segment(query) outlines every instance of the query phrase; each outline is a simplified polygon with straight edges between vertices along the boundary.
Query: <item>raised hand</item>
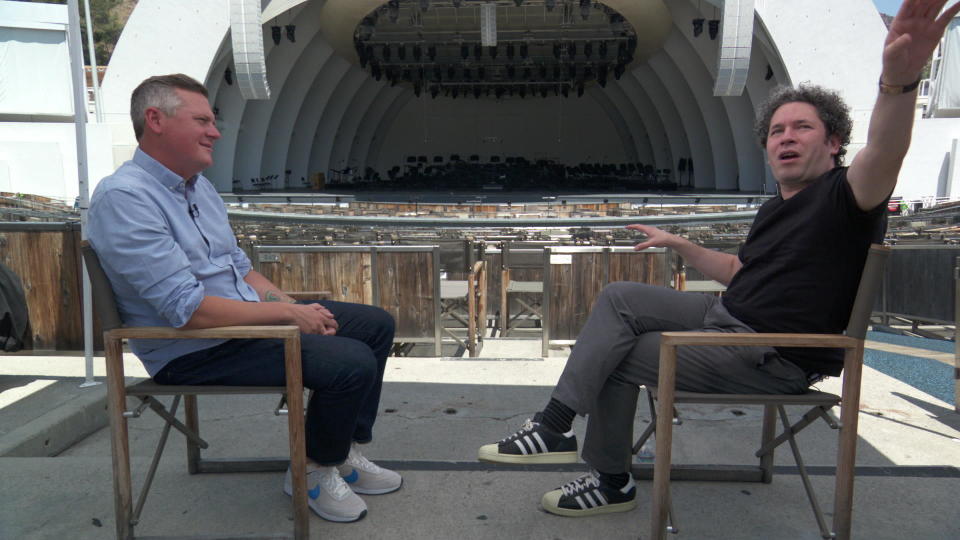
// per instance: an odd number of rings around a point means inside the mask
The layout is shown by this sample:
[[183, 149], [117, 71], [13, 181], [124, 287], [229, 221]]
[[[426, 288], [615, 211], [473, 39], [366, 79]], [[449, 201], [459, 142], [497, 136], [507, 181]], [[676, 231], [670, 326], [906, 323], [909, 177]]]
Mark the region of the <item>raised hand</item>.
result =
[[626, 225], [625, 229], [635, 230], [648, 236], [646, 240], [633, 246], [635, 250], [641, 250], [652, 247], [676, 247], [677, 236], [652, 226], [637, 224]]
[[918, 76], [941, 39], [949, 22], [960, 12], [960, 2], [953, 5], [939, 16], [941, 10], [948, 0], [906, 0], [902, 5], [891, 25], [884, 45], [882, 82], [889, 85], [906, 86], [916, 81]]

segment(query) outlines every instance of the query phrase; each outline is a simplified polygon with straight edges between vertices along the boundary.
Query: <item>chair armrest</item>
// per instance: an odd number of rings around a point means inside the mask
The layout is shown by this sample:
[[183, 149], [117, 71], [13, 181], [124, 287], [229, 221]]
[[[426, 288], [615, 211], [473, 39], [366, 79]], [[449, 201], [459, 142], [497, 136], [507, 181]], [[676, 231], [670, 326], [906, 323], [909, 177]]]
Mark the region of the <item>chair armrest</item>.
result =
[[769, 333], [732, 333], [710, 332], [663, 332], [661, 336], [661, 346], [774, 346], [795, 347], [818, 347], [855, 348], [861, 341], [852, 337], [836, 334]]
[[166, 327], [127, 327], [114, 329], [108, 332], [109, 337], [124, 339], [232, 339], [255, 338], [273, 338], [286, 339], [298, 336], [300, 332], [298, 326], [288, 325], [259, 326], [234, 326], [188, 330]]

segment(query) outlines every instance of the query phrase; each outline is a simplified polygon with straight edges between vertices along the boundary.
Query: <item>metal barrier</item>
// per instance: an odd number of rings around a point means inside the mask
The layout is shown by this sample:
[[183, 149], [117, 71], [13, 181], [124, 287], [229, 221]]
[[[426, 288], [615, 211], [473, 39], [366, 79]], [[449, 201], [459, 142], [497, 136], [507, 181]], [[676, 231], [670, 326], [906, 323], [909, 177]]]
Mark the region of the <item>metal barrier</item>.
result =
[[595, 301], [604, 286], [614, 281], [630, 281], [665, 286], [676, 286], [677, 259], [672, 251], [664, 248], [652, 248], [637, 252], [631, 247], [593, 247], [561, 247], [544, 247], [543, 254], [543, 322], [542, 355], [548, 357], [550, 345], [573, 345]]
[[886, 268], [881, 296], [875, 314], [880, 316], [884, 324], [889, 324], [889, 318], [898, 318], [912, 321], [915, 331], [920, 323], [930, 323], [946, 325], [955, 325], [957, 312], [951, 298], [945, 292], [953, 289], [954, 273], [954, 260], [960, 253], [960, 246], [944, 245], [905, 245], [894, 246]]
[[320, 290], [331, 291], [331, 300], [368, 304], [381, 307], [392, 315], [396, 322], [395, 343], [434, 343], [436, 357], [442, 355], [441, 300], [439, 246], [258, 246], [253, 247], [255, 268], [283, 290]]

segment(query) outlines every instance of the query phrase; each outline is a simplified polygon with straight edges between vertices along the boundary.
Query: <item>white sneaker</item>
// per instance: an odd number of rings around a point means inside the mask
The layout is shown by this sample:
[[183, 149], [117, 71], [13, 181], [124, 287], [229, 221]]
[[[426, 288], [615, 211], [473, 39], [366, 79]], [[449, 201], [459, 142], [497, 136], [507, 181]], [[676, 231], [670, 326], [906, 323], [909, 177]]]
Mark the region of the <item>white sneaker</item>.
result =
[[[320, 517], [330, 521], [339, 522], [353, 522], [362, 519], [367, 513], [367, 507], [364, 501], [351, 490], [342, 479], [336, 467], [330, 466], [307, 471], [307, 485], [308, 505]], [[283, 491], [288, 495], [292, 495], [292, 477], [289, 467], [285, 476]]]
[[382, 468], [369, 460], [361, 454], [358, 444], [354, 442], [351, 446], [346, 462], [338, 467], [343, 479], [355, 493], [373, 495], [391, 493], [401, 488], [403, 478], [396, 472]]

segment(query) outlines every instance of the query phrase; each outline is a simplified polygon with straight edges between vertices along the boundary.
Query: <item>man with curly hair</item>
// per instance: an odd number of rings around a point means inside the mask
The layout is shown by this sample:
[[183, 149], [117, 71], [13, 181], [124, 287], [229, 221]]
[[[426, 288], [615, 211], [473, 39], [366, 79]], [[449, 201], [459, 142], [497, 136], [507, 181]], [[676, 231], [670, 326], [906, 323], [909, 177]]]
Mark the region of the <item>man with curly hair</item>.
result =
[[[884, 46], [879, 94], [871, 117], [867, 143], [847, 168], [843, 164], [852, 124], [847, 107], [836, 93], [817, 87], [777, 88], [758, 112], [756, 129], [780, 193], [760, 207], [748, 237], [737, 256], [707, 249], [646, 224], [627, 226], [647, 235], [635, 248], [669, 247], [708, 277], [728, 286], [723, 298], [627, 282], [609, 284], [597, 300], [546, 407], [511, 436], [479, 448], [479, 460], [507, 463], [575, 463], [578, 445], [570, 425], [577, 414], [589, 415], [582, 457], [595, 470], [543, 496], [541, 503], [545, 511], [560, 515], [587, 516], [636, 508], [636, 490], [630, 471], [632, 427], [640, 385], [657, 384], [660, 332], [671, 331], [840, 333], [845, 327], [870, 243], [882, 241], [886, 225], [885, 210], [909, 144], [920, 72], [951, 20], [960, 10], [960, 2], [941, 12], [947, 0], [906, 0], [890, 27]], [[825, 375], [839, 375], [843, 364], [841, 351], [761, 347], [681, 347], [677, 352], [676, 383], [678, 390], [713, 393], [801, 393]]]

